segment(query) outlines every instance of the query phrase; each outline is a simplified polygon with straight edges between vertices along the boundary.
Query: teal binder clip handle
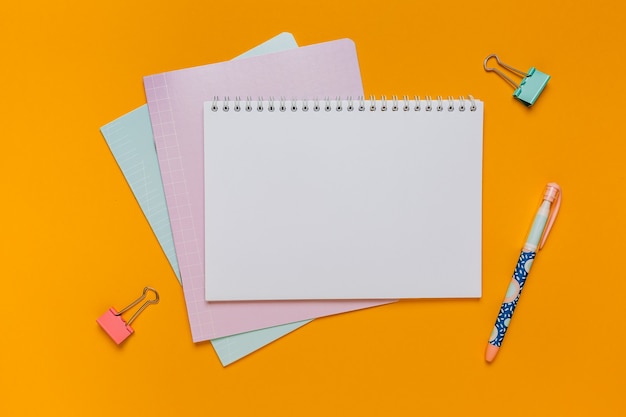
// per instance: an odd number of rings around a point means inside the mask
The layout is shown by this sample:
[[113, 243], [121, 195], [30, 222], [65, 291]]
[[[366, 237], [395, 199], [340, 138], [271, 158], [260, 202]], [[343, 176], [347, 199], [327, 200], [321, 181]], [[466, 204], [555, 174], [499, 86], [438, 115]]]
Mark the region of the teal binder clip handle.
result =
[[[486, 57], [483, 64], [485, 71], [489, 72], [491, 71], [495, 72], [501, 77], [515, 88], [513, 96], [528, 107], [532, 106], [536, 101], [544, 89], [550, 79], [550, 75], [543, 73], [532, 66], [526, 73], [501, 62], [497, 55], [493, 54]], [[497, 68], [487, 66], [488, 61], [493, 57], [500, 66], [523, 78], [519, 85]]]

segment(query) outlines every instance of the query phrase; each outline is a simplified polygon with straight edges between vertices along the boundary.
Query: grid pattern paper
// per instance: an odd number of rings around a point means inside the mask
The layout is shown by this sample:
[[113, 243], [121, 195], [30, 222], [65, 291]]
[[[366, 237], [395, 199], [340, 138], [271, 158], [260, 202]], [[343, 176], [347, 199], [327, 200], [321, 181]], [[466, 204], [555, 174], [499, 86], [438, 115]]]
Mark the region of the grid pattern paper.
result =
[[144, 77], [144, 83], [178, 259], [193, 339], [196, 342], [267, 327], [384, 304], [391, 300], [248, 302], [240, 303], [207, 303], [204, 298], [204, 268], [203, 135], [203, 102], [218, 96], [256, 96], [299, 97], [358, 96], [363, 94], [359, 69], [354, 43], [349, 40], [339, 40], [282, 52]]
[[107, 143], [150, 225], [178, 280], [182, 283], [181, 279], [166, 205], [165, 196], [161, 182], [160, 174], [149, 117], [147, 105], [144, 105], [102, 127], [101, 131]]
[[[290, 332], [296, 330], [311, 321], [307, 320], [258, 330], [211, 340], [212, 345], [218, 356], [223, 366], [226, 366], [258, 349]], [[246, 338], [245, 343], [242, 343], [242, 338]]]

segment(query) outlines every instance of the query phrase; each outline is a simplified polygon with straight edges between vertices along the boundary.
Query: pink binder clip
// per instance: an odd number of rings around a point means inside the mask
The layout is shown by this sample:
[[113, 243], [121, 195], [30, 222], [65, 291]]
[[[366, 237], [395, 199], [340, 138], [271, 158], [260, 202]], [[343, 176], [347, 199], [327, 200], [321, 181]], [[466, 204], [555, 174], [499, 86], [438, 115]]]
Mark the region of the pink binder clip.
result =
[[[159, 302], [159, 296], [156, 290], [150, 287], [145, 287], [141, 296], [120, 311], [118, 312], [112, 307], [100, 317], [96, 321], [118, 345], [128, 338], [134, 331], [130, 326], [132, 323], [141, 312], [151, 304], [155, 304]], [[148, 300], [134, 313], [127, 323], [121, 315], [136, 305], [145, 298], [148, 291], [152, 291], [155, 295], [155, 299]]]

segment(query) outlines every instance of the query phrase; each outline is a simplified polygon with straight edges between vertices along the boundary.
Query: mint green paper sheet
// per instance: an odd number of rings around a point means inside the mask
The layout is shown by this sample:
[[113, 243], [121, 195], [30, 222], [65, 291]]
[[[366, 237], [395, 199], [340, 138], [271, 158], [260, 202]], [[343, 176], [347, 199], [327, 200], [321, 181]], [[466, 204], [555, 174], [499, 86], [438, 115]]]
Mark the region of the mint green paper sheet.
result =
[[[178, 265], [156, 150], [147, 105], [143, 105], [102, 127], [101, 132], [153, 231], [179, 282], [182, 282]], [[312, 320], [306, 320], [210, 340], [223, 366], [226, 366], [306, 324]], [[299, 47], [291, 33], [282, 33], [239, 56], [235, 59], [282, 51]]]

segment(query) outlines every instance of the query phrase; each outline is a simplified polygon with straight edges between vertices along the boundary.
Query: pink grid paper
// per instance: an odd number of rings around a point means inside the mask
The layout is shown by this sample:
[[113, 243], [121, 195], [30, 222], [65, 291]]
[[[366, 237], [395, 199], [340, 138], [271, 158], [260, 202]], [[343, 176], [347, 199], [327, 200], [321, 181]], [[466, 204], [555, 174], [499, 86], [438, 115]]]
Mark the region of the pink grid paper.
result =
[[268, 97], [309, 98], [362, 96], [363, 92], [355, 46], [352, 41], [344, 39], [276, 53], [186, 69], [145, 77], [144, 83], [178, 260], [181, 273], [193, 341], [197, 342], [263, 328], [385, 304], [395, 300], [269, 301], [225, 302], [207, 303], [204, 298], [204, 255], [203, 103], [217, 97]]

